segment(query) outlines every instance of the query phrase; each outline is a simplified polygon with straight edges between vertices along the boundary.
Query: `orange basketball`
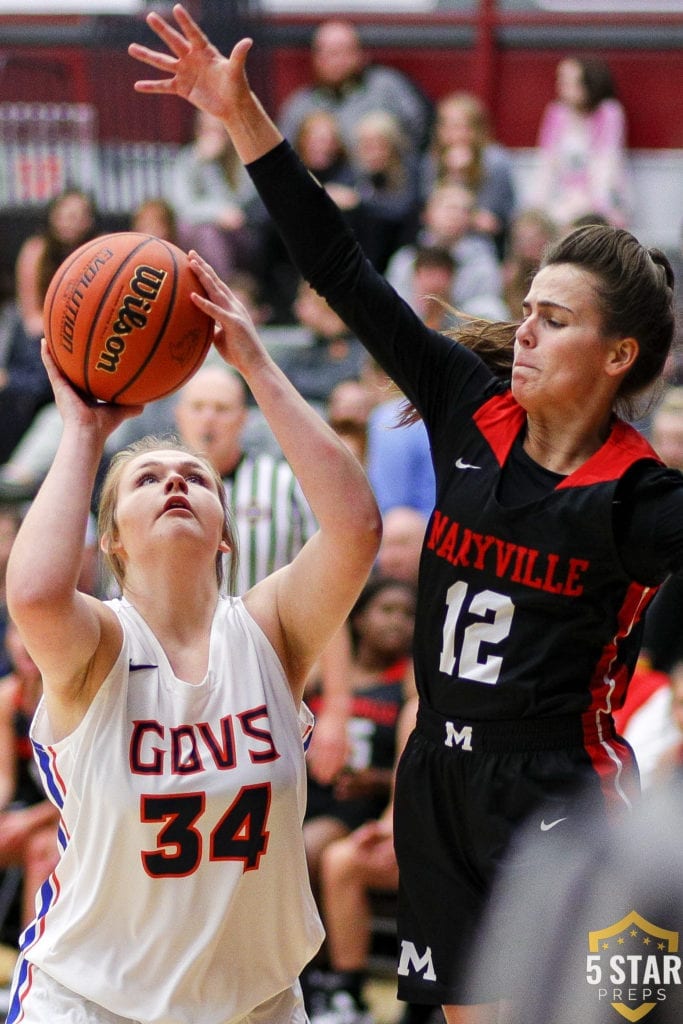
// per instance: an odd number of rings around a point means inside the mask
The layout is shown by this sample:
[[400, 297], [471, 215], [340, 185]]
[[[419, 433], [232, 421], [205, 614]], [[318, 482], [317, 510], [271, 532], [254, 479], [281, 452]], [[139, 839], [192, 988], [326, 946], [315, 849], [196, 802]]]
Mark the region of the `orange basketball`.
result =
[[53, 357], [66, 377], [86, 396], [125, 405], [143, 404], [174, 392], [193, 375], [203, 361], [213, 338], [213, 320], [200, 311], [189, 298], [192, 291], [203, 292], [186, 256], [177, 246], [153, 236], [134, 232], [120, 232], [101, 236], [82, 245], [61, 264], [50, 283], [44, 305], [45, 335]]

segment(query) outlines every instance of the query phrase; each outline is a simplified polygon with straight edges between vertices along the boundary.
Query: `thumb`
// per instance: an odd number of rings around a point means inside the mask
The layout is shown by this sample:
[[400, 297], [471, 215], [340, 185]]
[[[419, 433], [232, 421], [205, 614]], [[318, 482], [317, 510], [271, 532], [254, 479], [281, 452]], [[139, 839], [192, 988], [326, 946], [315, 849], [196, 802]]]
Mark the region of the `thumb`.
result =
[[246, 76], [246, 62], [248, 54], [253, 45], [253, 39], [246, 37], [237, 42], [233, 48], [230, 55], [230, 61]]

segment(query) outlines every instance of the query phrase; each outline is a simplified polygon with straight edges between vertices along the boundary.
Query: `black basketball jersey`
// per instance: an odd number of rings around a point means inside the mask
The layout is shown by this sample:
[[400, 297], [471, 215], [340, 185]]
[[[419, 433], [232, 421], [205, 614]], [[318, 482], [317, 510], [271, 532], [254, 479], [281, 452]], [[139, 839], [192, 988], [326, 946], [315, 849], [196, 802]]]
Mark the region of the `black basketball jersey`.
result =
[[[284, 142], [248, 168], [301, 273], [327, 300], [420, 412], [428, 430], [436, 478], [436, 506], [429, 523], [421, 563], [414, 646], [416, 681], [422, 702], [446, 716], [499, 720], [608, 712], [621, 704], [639, 645], [641, 616], [656, 588], [640, 584], [625, 570], [615, 532], [614, 513], [619, 483], [636, 463], [650, 463], [650, 474], [662, 472], [656, 454], [634, 429], [615, 418], [607, 442], [578, 470], [536, 499], [516, 506], [499, 501], [501, 482], [527, 418], [509, 391], [473, 353], [427, 327], [366, 260], [334, 204]], [[656, 580], [683, 567], [683, 536], [679, 533], [673, 543], [653, 536], [656, 524], [648, 520], [637, 537], [648, 535], [644, 562], [657, 559]], [[682, 519], [683, 478], [672, 481], [664, 501], [669, 522]]]
[[601, 711], [608, 713], [621, 705], [639, 648], [639, 621], [655, 589], [633, 582], [622, 567], [614, 539], [613, 508], [617, 483], [636, 461], [657, 458], [647, 442], [627, 424], [615, 419], [608, 441], [583, 466], [537, 500], [509, 508], [499, 502], [501, 476], [514, 443], [525, 424], [525, 413], [507, 390], [459, 412], [460, 430], [448, 439], [449, 459], [436, 459], [440, 467], [436, 506], [429, 523], [423, 554], [415, 636], [416, 679], [425, 702], [446, 716], [477, 719], [508, 719]]

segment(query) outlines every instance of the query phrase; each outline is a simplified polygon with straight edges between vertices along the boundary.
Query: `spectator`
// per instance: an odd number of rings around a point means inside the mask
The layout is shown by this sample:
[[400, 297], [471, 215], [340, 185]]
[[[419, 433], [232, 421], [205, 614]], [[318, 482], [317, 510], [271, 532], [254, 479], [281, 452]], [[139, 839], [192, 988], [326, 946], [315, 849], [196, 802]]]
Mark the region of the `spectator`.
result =
[[538, 269], [545, 249], [558, 236], [557, 228], [553, 221], [541, 210], [530, 208], [519, 212], [512, 219], [509, 235], [509, 247], [502, 265], [503, 283], [503, 297], [512, 317], [521, 316], [522, 305], [532, 278]]
[[43, 302], [52, 276], [67, 256], [96, 233], [96, 211], [91, 197], [77, 189], [69, 189], [53, 199], [47, 209], [44, 230], [27, 238], [20, 248], [16, 263], [16, 300], [17, 314], [13, 321], [3, 365], [0, 369], [0, 464], [5, 464], [40, 409], [51, 401], [52, 394], [40, 356], [39, 341], [43, 333]]
[[371, 64], [356, 28], [352, 23], [336, 19], [323, 22], [314, 32], [311, 48], [311, 84], [298, 89], [287, 98], [279, 113], [279, 123], [283, 132], [293, 143], [302, 120], [311, 110], [324, 109], [336, 114], [346, 144], [352, 147], [355, 128], [363, 116], [370, 111], [384, 110], [394, 115], [411, 144], [418, 147], [425, 141], [429, 123], [430, 105], [408, 78], [395, 69]]
[[625, 227], [629, 222], [631, 201], [626, 152], [627, 130], [625, 110], [617, 97], [614, 83], [609, 67], [599, 58], [567, 57], [559, 62], [556, 71], [556, 97], [544, 110], [537, 138], [538, 168], [529, 198], [530, 204], [544, 210], [561, 228], [565, 228], [582, 215], [588, 213], [602, 213], [614, 226]]
[[331, 389], [326, 410], [327, 421], [335, 431], [355, 453], [362, 465], [366, 464], [368, 420], [372, 404], [372, 394], [359, 378], [349, 378], [341, 381]]
[[177, 217], [180, 246], [184, 249], [194, 248], [212, 264], [221, 278], [227, 282], [236, 269], [253, 269], [258, 263], [259, 233], [257, 223], [260, 206], [254, 190], [235, 153], [232, 145], [220, 122], [209, 114], [198, 112], [195, 119], [194, 139], [178, 154], [174, 162], [172, 191], [169, 197]]
[[362, 214], [362, 225], [359, 239], [366, 253], [378, 270], [383, 273], [392, 254], [402, 245], [413, 241], [418, 228], [420, 204], [418, 189], [418, 162], [405, 137], [395, 116], [385, 111], [377, 110], [365, 114], [357, 124], [351, 154], [357, 177], [356, 191]]
[[457, 267], [456, 261], [449, 250], [438, 246], [416, 246], [413, 268], [412, 285], [413, 290], [411, 304], [426, 325], [436, 330], [442, 330], [452, 326], [455, 318], [454, 311], [450, 305], [456, 283]]
[[[346, 835], [365, 822], [379, 817], [389, 801], [393, 763], [396, 755], [396, 728], [411, 676], [409, 670], [415, 607], [415, 587], [409, 583], [376, 577], [365, 586], [349, 617], [352, 645], [350, 672], [351, 708], [347, 726], [349, 743], [348, 761], [331, 785], [322, 786], [309, 778], [307, 809], [304, 825], [304, 837], [309, 868], [314, 893], [318, 891], [320, 858], [331, 842]], [[318, 978], [319, 959], [314, 970], [307, 972], [305, 990], [310, 1008], [320, 1012], [320, 994], [328, 986]], [[315, 691], [306, 696], [312, 710], [317, 711]]]
[[176, 214], [173, 205], [167, 200], [161, 197], [145, 199], [132, 213], [130, 225], [130, 230], [152, 235], [178, 245], [178, 227]]
[[357, 340], [353, 338], [343, 322], [324, 300], [306, 282], [300, 281], [298, 288], [294, 308], [303, 343], [283, 350], [276, 354], [276, 361], [300, 393], [319, 410], [323, 410], [334, 385], [351, 376], [359, 376], [366, 353]]
[[403, 246], [393, 255], [387, 267], [386, 277], [403, 298], [410, 303], [415, 302], [415, 290], [413, 282], [414, 269], [418, 246], [436, 246], [447, 249], [455, 261], [457, 269], [450, 302], [458, 311], [493, 318], [507, 318], [507, 311], [503, 309], [501, 274], [493, 243], [472, 230], [471, 220], [475, 199], [474, 194], [462, 185], [439, 185], [432, 192], [426, 202], [422, 215], [422, 225], [415, 244]]
[[516, 195], [511, 158], [506, 149], [492, 139], [489, 114], [484, 104], [476, 95], [466, 92], [455, 92], [442, 97], [436, 105], [436, 117], [429, 149], [424, 156], [421, 173], [422, 196], [426, 199], [438, 182], [462, 183], [475, 192], [475, 201], [472, 219], [473, 228], [495, 239], [497, 255], [502, 258], [505, 250], [508, 228], [516, 206]]
[[9, 623], [5, 640], [12, 668], [0, 681], [0, 872], [15, 865], [21, 869], [20, 928], [25, 928], [35, 915], [34, 901], [39, 888], [57, 863], [57, 834], [58, 812], [45, 796], [33, 760], [33, 753], [28, 737], [29, 727], [42, 693], [41, 674], [28, 654], [13, 623]]
[[382, 575], [415, 583], [417, 582], [419, 562], [428, 521], [428, 517], [414, 508], [406, 506], [394, 506], [383, 515], [383, 533], [376, 564], [378, 572]]

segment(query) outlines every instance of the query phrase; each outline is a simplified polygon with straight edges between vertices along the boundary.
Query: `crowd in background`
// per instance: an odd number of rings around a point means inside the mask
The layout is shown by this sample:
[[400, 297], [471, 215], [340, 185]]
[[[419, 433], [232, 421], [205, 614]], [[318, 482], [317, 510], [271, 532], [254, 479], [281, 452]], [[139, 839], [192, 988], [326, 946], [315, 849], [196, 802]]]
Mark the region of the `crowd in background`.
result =
[[[433, 501], [433, 475], [425, 432], [419, 422], [398, 428], [403, 399], [328, 305], [298, 277], [221, 125], [202, 113], [176, 162], [171, 194], [152, 198], [130, 214], [130, 227], [199, 251], [244, 302], [286, 375], [356, 453], [371, 480], [385, 524], [385, 539], [372, 584], [350, 616], [348, 635], [323, 663], [310, 684], [332, 760], [312, 772], [306, 849], [330, 938], [310, 982], [309, 1011], [315, 1024], [367, 1024], [371, 1016], [349, 1018], [340, 990], [359, 997], [369, 953], [367, 889], [397, 886], [389, 826], [391, 771], [400, 746], [401, 709], [411, 704], [410, 639], [420, 542]], [[370, 65], [354, 26], [331, 20], [318, 27], [311, 46], [311, 83], [286, 99], [278, 123], [302, 159], [337, 203], [375, 266], [430, 326], [441, 330], [460, 316], [517, 321], [528, 282], [546, 245], [578, 223], [602, 222], [628, 228], [632, 201], [627, 152], [627, 116], [605, 63], [578, 56], [565, 56], [557, 65], [556, 94], [538, 125], [538, 172], [523, 206], [516, 193], [511, 156], [496, 139], [487, 111], [478, 96], [456, 90], [433, 103], [395, 69]], [[4, 604], [4, 566], [22, 512], [31, 501], [54, 456], [60, 425], [39, 353], [44, 291], [61, 260], [98, 231], [97, 199], [71, 187], [50, 202], [42, 229], [23, 243], [16, 264], [15, 288], [0, 310], [0, 773], [0, 937], [11, 944], [32, 913], [32, 887], [52, 862], [45, 834], [55, 827], [51, 810], [32, 782], [26, 728], [40, 696], [29, 658], [12, 632]], [[208, 452], [230, 490], [245, 562], [239, 588], [246, 589], [259, 552], [267, 572], [291, 550], [266, 551], [257, 520], [274, 493], [289, 495], [276, 512], [290, 541], [304, 542], [311, 529], [305, 502], [287, 473], [276, 444], [246, 391], [227, 371], [208, 366], [180, 394], [153, 404], [112, 437], [107, 455], [145, 433], [176, 432]], [[680, 642], [681, 587], [672, 579], [654, 603], [642, 661], [619, 725], [643, 762], [645, 785], [654, 785], [683, 764], [683, 649]], [[667, 393], [647, 396], [639, 422], [666, 463], [683, 471], [683, 370], [675, 357], [669, 368]], [[82, 587], [101, 596], [115, 586], [100, 570], [93, 527], [90, 561], [83, 566]], [[325, 701], [341, 710], [342, 736], [324, 721]], [[272, 490], [259, 497], [255, 481], [267, 474]], [[683, 248], [668, 255], [683, 274]], [[407, 1008], [406, 1020], [420, 1020], [416, 1008]]]

